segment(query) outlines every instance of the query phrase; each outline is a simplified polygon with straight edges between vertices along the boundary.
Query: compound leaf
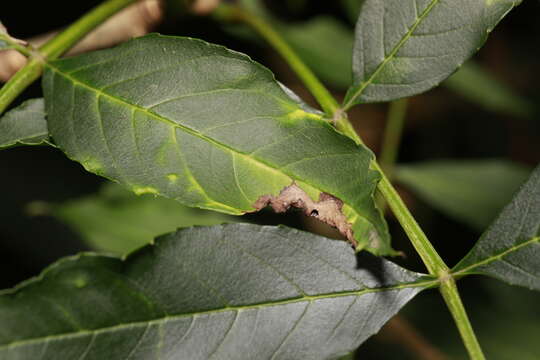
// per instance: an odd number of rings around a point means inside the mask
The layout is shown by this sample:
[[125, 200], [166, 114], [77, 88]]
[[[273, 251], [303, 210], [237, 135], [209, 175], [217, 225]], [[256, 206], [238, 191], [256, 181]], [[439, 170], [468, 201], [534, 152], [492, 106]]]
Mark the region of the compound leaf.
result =
[[483, 45], [488, 34], [507, 13], [522, 1], [519, 0], [365, 0], [356, 25], [355, 42], [353, 53], [353, 83], [348, 92], [344, 104], [345, 110], [358, 103], [389, 101], [423, 92], [437, 85], [455, 71]]
[[540, 291], [540, 167], [537, 167], [529, 179], [522, 187], [516, 195], [482, 236], [470, 252], [453, 270], [456, 277], [468, 274], [482, 274], [492, 276], [511, 284], [519, 285]]
[[18, 145], [38, 145], [46, 143], [49, 137], [48, 132], [44, 109], [44, 103], [43, 98], [27, 100], [19, 106], [7, 112], [4, 116], [0, 118], [0, 149], [3, 149]]
[[376, 331], [415, 295], [433, 282], [383, 259], [364, 252], [357, 255], [344, 243], [291, 229], [243, 224], [185, 229], [158, 239], [154, 246], [147, 246], [122, 260], [115, 258], [85, 254], [59, 261], [43, 272], [40, 276], [0, 295], [0, 358], [51, 359], [145, 359], [156, 358], [179, 359], [331, 359], [351, 351]]
[[[138, 194], [150, 193], [175, 199], [186, 205], [237, 215], [255, 211], [269, 203], [282, 210], [293, 205], [337, 227], [360, 246], [378, 254], [392, 254], [385, 221], [374, 205], [373, 193], [381, 174], [369, 168], [373, 156], [370, 151], [335, 131], [328, 122], [290, 97], [276, 81], [270, 71], [242, 54], [195, 39], [149, 35], [126, 43], [118, 47], [49, 63], [44, 74], [44, 86], [50, 134], [57, 144], [71, 158], [82, 163], [87, 170], [122, 183]], [[293, 187], [295, 198], [283, 199], [283, 189]]]

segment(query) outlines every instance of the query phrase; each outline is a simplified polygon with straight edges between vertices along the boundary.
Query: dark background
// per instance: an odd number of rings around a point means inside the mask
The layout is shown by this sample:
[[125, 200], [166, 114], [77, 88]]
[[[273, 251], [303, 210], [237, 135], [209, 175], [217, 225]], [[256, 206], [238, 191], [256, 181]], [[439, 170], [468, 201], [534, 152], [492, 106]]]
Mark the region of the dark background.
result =
[[[87, 249], [76, 232], [52, 217], [31, 217], [25, 209], [30, 201], [59, 202], [96, 191], [103, 180], [84, 171], [80, 165], [67, 159], [59, 150], [43, 147], [20, 147], [0, 152], [0, 187], [2, 191], [0, 211], [0, 289], [11, 287], [23, 280], [36, 275], [46, 266], [61, 257]], [[540, 161], [540, 115], [527, 120], [486, 111], [444, 88], [438, 88], [411, 99], [399, 162], [410, 162], [437, 159], [504, 158], [533, 167]], [[472, 278], [460, 282], [464, 300], [482, 343], [499, 343], [511, 352], [497, 351], [493, 358], [508, 359], [526, 358], [512, 356], [512, 348], [528, 349], [527, 336], [540, 337], [540, 315], [525, 312], [540, 305], [540, 296], [527, 290], [502, 285], [492, 280]], [[538, 25], [540, 2], [528, 0], [516, 9], [499, 25], [476, 57], [477, 61], [517, 93], [537, 104], [540, 97], [538, 82], [540, 78], [540, 29]], [[56, 1], [3, 2], [0, 11], [0, 19], [14, 37], [25, 38], [46, 32], [69, 24], [100, 1]], [[228, 36], [217, 23], [209, 19], [194, 18], [180, 19], [171, 18], [156, 30], [163, 33], [199, 37], [247, 53], [255, 59], [274, 70], [278, 78], [310, 101], [295, 77], [275, 53], [267, 48]], [[449, 265], [455, 264], [473, 245], [479, 234], [470, 228], [434, 210], [403, 189], [409, 204], [428, 235]], [[427, 291], [406, 307], [404, 314], [435, 346], [457, 357], [464, 357], [458, 334], [440, 296], [434, 291]], [[272, 9], [286, 21], [300, 21], [324, 12], [347, 22], [338, 2], [322, 1], [318, 2], [286, 1], [268, 1]], [[366, 142], [374, 151], [378, 151], [387, 108], [383, 103], [356, 108], [351, 114]], [[385, 331], [368, 341], [359, 352], [363, 359], [410, 358], [392, 332]], [[424, 269], [394, 220], [389, 221], [396, 243], [395, 247], [407, 254], [407, 258], [399, 260], [404, 266], [420, 271]], [[294, 226], [299, 217], [295, 215], [256, 219], [262, 222], [286, 222]], [[40, 97], [39, 83], [25, 91], [23, 98]], [[492, 328], [509, 329], [505, 338]], [[530, 327], [531, 318], [536, 320], [537, 327]], [[530, 357], [540, 359], [540, 353], [532, 353]], [[335, 91], [337, 97], [343, 96], [343, 92]], [[528, 323], [520, 328], [520, 320]]]

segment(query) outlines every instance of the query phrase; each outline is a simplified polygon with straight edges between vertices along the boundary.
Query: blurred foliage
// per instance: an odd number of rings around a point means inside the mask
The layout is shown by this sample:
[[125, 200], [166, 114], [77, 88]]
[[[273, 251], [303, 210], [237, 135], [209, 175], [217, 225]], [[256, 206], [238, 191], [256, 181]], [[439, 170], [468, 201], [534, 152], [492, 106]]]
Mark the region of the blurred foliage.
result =
[[459, 70], [455, 74], [445, 81], [444, 85], [451, 89], [468, 100], [488, 110], [495, 112], [501, 112], [520, 117], [529, 117], [533, 115], [535, 106], [529, 101], [517, 95], [492, 75], [476, 63], [472, 62], [468, 62]]
[[207, 211], [184, 206], [173, 200], [146, 194], [138, 196], [114, 183], [106, 183], [98, 193], [71, 200], [59, 205], [52, 205], [52, 213], [81, 234], [83, 238], [92, 249], [123, 255], [153, 241], [157, 236], [171, 232], [177, 229], [197, 225], [212, 225], [237, 221], [237, 218], [212, 211]]
[[528, 176], [531, 170], [521, 165], [501, 160], [439, 160], [412, 164], [401, 165], [396, 169], [395, 177], [398, 182], [405, 185], [411, 189], [423, 200], [435, 208], [450, 216], [471, 226], [476, 230], [480, 232], [488, 226], [498, 213], [510, 200], [515, 192]]

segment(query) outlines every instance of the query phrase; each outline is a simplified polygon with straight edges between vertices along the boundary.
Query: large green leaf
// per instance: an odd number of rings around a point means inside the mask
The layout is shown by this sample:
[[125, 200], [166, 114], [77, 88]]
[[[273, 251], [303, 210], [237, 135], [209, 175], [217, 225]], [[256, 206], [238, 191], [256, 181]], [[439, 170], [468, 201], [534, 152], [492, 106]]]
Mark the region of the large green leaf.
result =
[[39, 145], [47, 142], [48, 138], [48, 132], [44, 109], [44, 103], [43, 99], [32, 99], [23, 103], [19, 106], [6, 113], [0, 120], [0, 149], [8, 148], [17, 145]]
[[540, 165], [535, 170], [529, 179], [523, 186], [511, 202], [505, 208], [499, 216], [482, 236], [470, 252], [453, 270], [454, 274], [458, 276], [469, 274], [483, 274], [495, 277], [511, 284], [525, 286], [531, 289], [540, 290]]
[[513, 195], [530, 174], [530, 169], [520, 165], [502, 160], [438, 160], [428, 162], [400, 165], [395, 172], [396, 180], [410, 188], [424, 201], [448, 215], [471, 226], [481, 232], [492, 222], [500, 211], [511, 199]]
[[290, 96], [275, 80], [271, 72], [242, 54], [195, 39], [150, 35], [129, 42], [115, 48], [53, 62], [47, 65], [43, 79], [50, 134], [70, 158], [80, 161], [87, 170], [122, 183], [138, 194], [147, 193], [157, 194], [178, 200], [183, 204], [238, 215], [258, 210], [270, 201], [275, 209], [281, 211], [292, 205], [305, 208], [306, 213], [336, 226], [352, 240], [351, 231], [359, 245], [377, 254], [392, 254], [386, 225], [373, 200], [373, 193], [380, 175], [369, 167], [374, 155], [369, 150], [337, 132], [317, 113], [310, 112]]
[[146, 247], [129, 256], [126, 260], [86, 254], [63, 260], [51, 266], [40, 276], [0, 295], [0, 358], [5, 359], [136, 359], [166, 358], [175, 359], [329, 359], [351, 351], [376, 331], [414, 296], [432, 282], [387, 261], [364, 252], [358, 255], [344, 243], [287, 228], [236, 224], [202, 228], [185, 229], [157, 240], [155, 245]]
[[496, 25], [520, 0], [367, 0], [363, 3], [356, 27], [355, 43], [353, 53], [353, 69], [354, 81], [347, 94], [344, 104], [345, 110], [358, 103], [388, 101], [421, 93], [437, 85], [455, 71], [483, 45], [488, 34]]
[[234, 222], [236, 218], [219, 213], [186, 207], [175, 201], [161, 197], [155, 197], [149, 194], [138, 196], [113, 183], [107, 183], [98, 193], [67, 201], [59, 205], [53, 205], [53, 214], [77, 230], [92, 248], [120, 255], [126, 254], [144, 245], [151, 243], [156, 236], [171, 232], [179, 228], [187, 227], [195, 225], [211, 225], [229, 222]]

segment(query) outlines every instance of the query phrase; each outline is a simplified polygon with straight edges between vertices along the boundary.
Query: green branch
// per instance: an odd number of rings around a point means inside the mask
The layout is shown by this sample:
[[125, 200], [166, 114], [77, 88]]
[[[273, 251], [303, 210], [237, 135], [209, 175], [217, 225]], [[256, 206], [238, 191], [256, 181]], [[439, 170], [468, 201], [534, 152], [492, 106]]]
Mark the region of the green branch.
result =
[[111, 16], [136, 0], [109, 0], [98, 6], [86, 14], [58, 35], [43, 45], [38, 51], [35, 51], [30, 55], [28, 63], [12, 77], [0, 90], [0, 113], [1, 115], [15, 99], [19, 95], [30, 85], [41, 76], [46, 61], [55, 59], [68, 50], [88, 33], [106, 20]]
[[450, 274], [446, 279], [442, 280], [439, 289], [453, 317], [463, 341], [471, 359], [476, 360], [486, 360], [472, 327], [462, 302], [454, 279]]
[[9, 45], [6, 47], [2, 47], [1, 50], [13, 49], [17, 51], [27, 57], [31, 56], [32, 54], [32, 48], [29, 46], [25, 46], [24, 42], [18, 41], [18, 40], [11, 37], [6, 33], [7, 34], [0, 34], [0, 42], [2, 41]]

